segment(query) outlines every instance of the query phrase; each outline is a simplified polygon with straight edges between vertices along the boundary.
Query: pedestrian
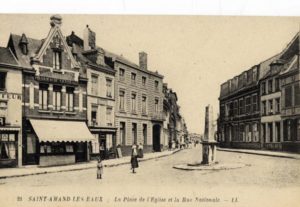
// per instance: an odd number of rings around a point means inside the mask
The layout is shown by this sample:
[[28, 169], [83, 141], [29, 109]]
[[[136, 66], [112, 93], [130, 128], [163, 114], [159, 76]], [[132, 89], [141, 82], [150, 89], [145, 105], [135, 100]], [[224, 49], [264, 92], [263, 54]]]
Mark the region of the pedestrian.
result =
[[135, 143], [134, 143], [132, 147], [131, 160], [131, 165], [132, 173], [136, 173], [135, 171], [135, 167], [136, 168], [140, 167], [138, 165], [137, 154], [138, 156], [137, 151], [137, 147]]
[[143, 145], [141, 142], [138, 146], [138, 156], [139, 158], [143, 158]]
[[103, 166], [101, 158], [99, 156], [97, 164], [97, 179], [102, 179], [103, 170]]
[[101, 159], [105, 159], [105, 147], [103, 141], [100, 146], [100, 157]]

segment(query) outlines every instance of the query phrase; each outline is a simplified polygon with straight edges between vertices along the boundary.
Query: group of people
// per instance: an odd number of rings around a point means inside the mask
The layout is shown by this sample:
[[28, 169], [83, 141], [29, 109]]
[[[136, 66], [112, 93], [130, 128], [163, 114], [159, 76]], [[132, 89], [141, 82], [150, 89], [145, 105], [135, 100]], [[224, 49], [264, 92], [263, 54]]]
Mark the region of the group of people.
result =
[[[138, 145], [135, 144], [135, 142], [132, 146], [131, 151], [131, 161], [130, 159], [132, 173], [136, 173], [135, 169], [139, 167], [138, 158], [142, 158], [144, 157], [143, 146], [141, 143]], [[98, 158], [97, 167], [97, 179], [102, 179], [103, 171], [103, 166], [101, 157]]]

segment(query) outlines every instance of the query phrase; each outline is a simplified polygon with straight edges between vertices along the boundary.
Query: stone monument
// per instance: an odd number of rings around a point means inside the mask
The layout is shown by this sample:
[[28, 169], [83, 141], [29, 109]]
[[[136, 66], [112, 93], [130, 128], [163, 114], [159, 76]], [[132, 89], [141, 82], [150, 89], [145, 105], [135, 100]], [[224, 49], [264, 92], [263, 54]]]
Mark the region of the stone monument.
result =
[[202, 160], [201, 164], [208, 165], [214, 164], [216, 161], [216, 147], [217, 143], [214, 137], [215, 129], [214, 131], [213, 118], [213, 110], [211, 105], [207, 105], [205, 109], [205, 123], [204, 138], [202, 142]]

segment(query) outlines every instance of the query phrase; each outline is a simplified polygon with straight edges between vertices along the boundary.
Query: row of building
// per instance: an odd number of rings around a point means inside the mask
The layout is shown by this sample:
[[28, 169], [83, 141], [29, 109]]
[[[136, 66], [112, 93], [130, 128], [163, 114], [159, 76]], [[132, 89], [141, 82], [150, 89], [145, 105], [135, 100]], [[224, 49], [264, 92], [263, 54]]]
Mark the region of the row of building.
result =
[[222, 84], [219, 100], [220, 106], [220, 114], [218, 120], [218, 140], [221, 146], [225, 147], [259, 149], [275, 150], [300, 152], [300, 61], [300, 33], [297, 33], [287, 47], [278, 54], [266, 60], [261, 62]]
[[84, 30], [83, 40], [73, 32], [69, 36], [64, 37], [61, 30], [62, 19], [59, 15], [55, 15], [50, 18], [50, 31], [45, 39], [32, 39], [25, 34], [19, 35], [11, 34], [8, 41], [7, 47], [0, 47], [0, 167], [18, 166], [34, 164], [42, 166], [61, 165], [89, 160], [100, 155], [101, 149], [106, 159], [107, 158], [130, 154], [132, 143], [143, 145], [145, 152], [159, 151], [173, 147], [187, 139], [187, 129], [183, 118], [179, 112], [176, 93], [163, 82], [163, 76], [157, 72], [153, 72], [147, 68], [147, 54], [143, 52], [139, 53], [139, 65], [132, 62], [121, 56], [110, 52], [96, 45], [96, 34], [87, 26]]

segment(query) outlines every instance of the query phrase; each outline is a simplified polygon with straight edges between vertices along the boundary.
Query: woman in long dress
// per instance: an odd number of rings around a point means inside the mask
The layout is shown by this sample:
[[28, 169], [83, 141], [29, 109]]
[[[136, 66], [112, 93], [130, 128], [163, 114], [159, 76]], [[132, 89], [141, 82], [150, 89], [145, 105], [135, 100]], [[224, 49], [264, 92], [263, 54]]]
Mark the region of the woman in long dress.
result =
[[136, 168], [140, 167], [138, 165], [137, 154], [138, 156], [137, 152], [137, 148], [136, 144], [133, 144], [132, 148], [131, 159], [131, 163], [132, 173], [136, 173], [135, 171], [135, 167]]

